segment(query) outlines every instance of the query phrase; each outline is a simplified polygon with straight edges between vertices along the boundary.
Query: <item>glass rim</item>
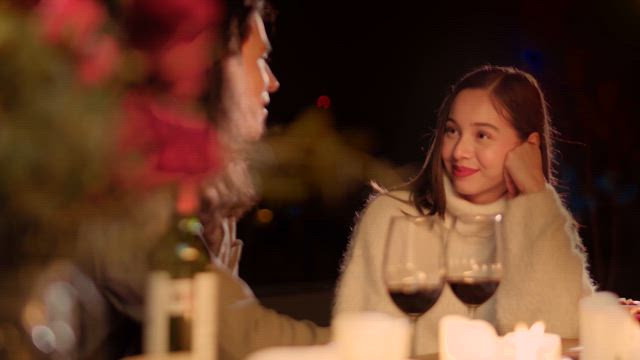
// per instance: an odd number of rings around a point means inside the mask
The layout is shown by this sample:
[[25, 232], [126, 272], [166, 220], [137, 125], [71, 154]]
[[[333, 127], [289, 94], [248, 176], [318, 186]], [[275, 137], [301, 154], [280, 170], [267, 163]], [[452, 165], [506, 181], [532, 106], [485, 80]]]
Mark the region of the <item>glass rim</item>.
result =
[[400, 220], [400, 219], [404, 219], [417, 222], [423, 222], [430, 221], [431, 215], [419, 215], [404, 214], [400, 215], [393, 215], [390, 217], [391, 221]]

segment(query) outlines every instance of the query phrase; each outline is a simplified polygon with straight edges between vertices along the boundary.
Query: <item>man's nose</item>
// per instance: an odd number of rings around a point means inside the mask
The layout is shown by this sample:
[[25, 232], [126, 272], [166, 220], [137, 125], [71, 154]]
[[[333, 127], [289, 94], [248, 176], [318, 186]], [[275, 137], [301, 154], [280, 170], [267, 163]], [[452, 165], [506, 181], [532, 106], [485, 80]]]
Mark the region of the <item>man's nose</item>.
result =
[[267, 89], [269, 93], [273, 93], [277, 91], [279, 89], [280, 85], [279, 81], [278, 80], [272, 71], [270, 67], [267, 64], [266, 68], [268, 79], [268, 84]]

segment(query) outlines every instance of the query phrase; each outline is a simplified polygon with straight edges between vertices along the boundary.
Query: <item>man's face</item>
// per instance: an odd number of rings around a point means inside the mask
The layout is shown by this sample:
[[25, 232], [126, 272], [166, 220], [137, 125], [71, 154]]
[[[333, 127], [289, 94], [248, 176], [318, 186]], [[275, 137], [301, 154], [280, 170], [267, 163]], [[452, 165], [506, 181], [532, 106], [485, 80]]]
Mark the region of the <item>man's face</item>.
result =
[[262, 18], [255, 12], [250, 17], [248, 25], [249, 31], [246, 39], [242, 45], [238, 54], [230, 56], [226, 61], [225, 66], [226, 78], [228, 83], [227, 96], [233, 96], [227, 100], [227, 115], [231, 117], [232, 126], [244, 140], [253, 141], [258, 140], [263, 134], [265, 127], [265, 122], [268, 112], [266, 108], [270, 101], [269, 94], [275, 92], [279, 87], [279, 83], [267, 63], [267, 58], [271, 49]]

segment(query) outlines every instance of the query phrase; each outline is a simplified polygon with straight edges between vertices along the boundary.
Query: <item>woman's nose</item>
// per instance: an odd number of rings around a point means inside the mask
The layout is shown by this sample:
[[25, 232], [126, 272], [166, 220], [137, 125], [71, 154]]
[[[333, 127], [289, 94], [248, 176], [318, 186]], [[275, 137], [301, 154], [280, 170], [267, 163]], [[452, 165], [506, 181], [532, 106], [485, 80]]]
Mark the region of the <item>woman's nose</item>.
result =
[[470, 157], [471, 151], [471, 146], [470, 141], [464, 137], [460, 137], [454, 147], [453, 152], [453, 156], [455, 160], [465, 159]]

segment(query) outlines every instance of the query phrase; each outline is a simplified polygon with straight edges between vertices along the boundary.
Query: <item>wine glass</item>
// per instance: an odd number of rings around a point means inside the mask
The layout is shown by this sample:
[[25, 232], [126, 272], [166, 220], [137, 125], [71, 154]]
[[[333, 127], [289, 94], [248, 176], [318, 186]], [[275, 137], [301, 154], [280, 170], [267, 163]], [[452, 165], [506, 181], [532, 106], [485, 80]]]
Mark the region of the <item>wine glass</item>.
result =
[[443, 289], [445, 279], [444, 248], [442, 238], [441, 223], [437, 217], [396, 216], [391, 218], [386, 244], [386, 249], [384, 257], [383, 274], [384, 281], [389, 294], [395, 305], [409, 317], [413, 333], [411, 345], [411, 357], [415, 357], [416, 337], [416, 323], [419, 317], [429, 310], [437, 301]]
[[492, 215], [464, 215], [455, 217], [447, 235], [446, 254], [447, 282], [456, 297], [466, 305], [468, 310], [468, 316], [473, 319], [477, 308], [491, 298], [497, 289], [502, 276], [501, 245], [502, 244], [501, 233], [502, 215], [497, 213]]

